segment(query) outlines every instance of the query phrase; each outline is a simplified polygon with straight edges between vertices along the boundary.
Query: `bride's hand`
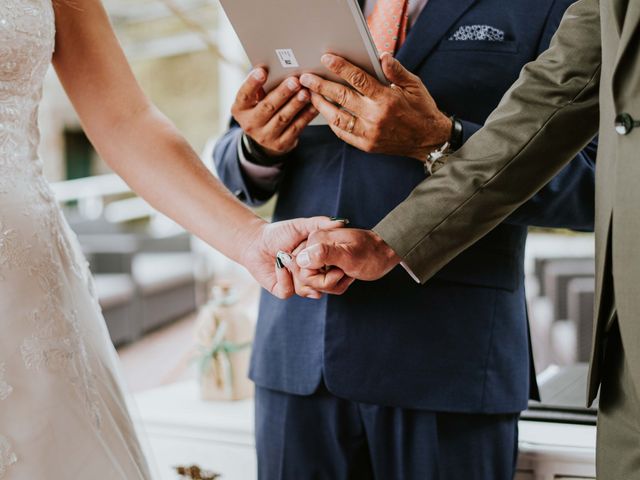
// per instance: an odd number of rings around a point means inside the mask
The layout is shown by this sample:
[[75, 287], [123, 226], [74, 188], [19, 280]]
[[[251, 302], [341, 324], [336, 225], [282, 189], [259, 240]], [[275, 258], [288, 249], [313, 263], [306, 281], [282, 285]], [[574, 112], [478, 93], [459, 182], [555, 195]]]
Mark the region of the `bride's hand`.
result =
[[310, 218], [298, 219], [269, 224], [262, 221], [251, 234], [252, 239], [241, 257], [241, 262], [261, 285], [265, 289], [275, 296], [282, 299], [289, 298], [295, 294], [295, 286], [290, 272], [285, 268], [276, 268], [276, 254], [280, 251], [288, 253], [293, 252], [312, 233], [318, 230], [329, 230], [344, 227], [346, 222], [339, 220], [332, 220], [327, 217], [314, 217]]

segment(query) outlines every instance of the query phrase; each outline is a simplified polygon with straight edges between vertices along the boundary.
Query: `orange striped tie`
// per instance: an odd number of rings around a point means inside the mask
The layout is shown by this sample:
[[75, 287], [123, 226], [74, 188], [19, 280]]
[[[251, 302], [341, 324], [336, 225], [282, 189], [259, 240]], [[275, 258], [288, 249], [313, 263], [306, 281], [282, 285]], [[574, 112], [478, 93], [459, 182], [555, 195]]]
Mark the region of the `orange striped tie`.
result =
[[379, 54], [386, 52], [394, 55], [406, 39], [409, 21], [408, 10], [408, 0], [377, 0], [374, 9], [367, 19], [370, 31]]

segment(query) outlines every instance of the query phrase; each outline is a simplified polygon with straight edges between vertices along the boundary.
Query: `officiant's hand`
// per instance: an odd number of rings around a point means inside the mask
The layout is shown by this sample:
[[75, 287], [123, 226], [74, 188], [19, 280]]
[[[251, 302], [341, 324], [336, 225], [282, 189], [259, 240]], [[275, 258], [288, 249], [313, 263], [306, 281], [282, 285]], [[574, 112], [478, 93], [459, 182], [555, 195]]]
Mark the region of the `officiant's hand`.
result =
[[[318, 231], [340, 229], [345, 225], [344, 221], [331, 219], [327, 217], [312, 217], [314, 218], [298, 219], [270, 224], [258, 219], [255, 224], [242, 231], [242, 237], [250, 239], [249, 243], [243, 247], [244, 250], [239, 262], [246, 267], [263, 288], [279, 298], [284, 299], [294, 296], [296, 289], [292, 276], [287, 268], [279, 268], [276, 262], [276, 254], [280, 251], [288, 253], [294, 252], [311, 234]], [[308, 290], [310, 298], [312, 292]]]
[[410, 157], [425, 162], [429, 154], [451, 139], [452, 121], [447, 115], [440, 111], [421, 79], [407, 70], [389, 54], [383, 54], [381, 61], [383, 71], [391, 86], [384, 85], [366, 72], [338, 56], [327, 54], [321, 58], [324, 66], [347, 82], [352, 88], [327, 80], [312, 74], [303, 74], [300, 78], [301, 84], [312, 92], [312, 103], [328, 121], [331, 128], [339, 138], [362, 151]]
[[256, 68], [249, 75], [240, 88], [232, 108], [232, 114], [243, 130], [251, 139], [263, 149], [265, 154], [269, 156], [281, 156], [291, 151], [297, 146], [299, 135], [310, 122], [317, 116], [318, 112], [310, 102], [311, 98], [310, 92], [301, 86], [297, 77], [291, 77], [285, 80], [267, 95], [263, 89], [268, 77], [267, 71], [263, 68]]

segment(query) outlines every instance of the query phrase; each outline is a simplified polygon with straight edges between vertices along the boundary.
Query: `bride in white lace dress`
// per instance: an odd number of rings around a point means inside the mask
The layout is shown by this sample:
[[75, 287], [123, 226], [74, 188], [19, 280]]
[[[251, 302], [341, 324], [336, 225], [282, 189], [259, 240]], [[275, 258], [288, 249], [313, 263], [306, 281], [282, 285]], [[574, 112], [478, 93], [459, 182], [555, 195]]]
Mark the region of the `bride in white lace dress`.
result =
[[151, 477], [130, 421], [117, 377], [115, 356], [93, 290], [89, 270], [43, 176], [42, 163], [37, 154], [39, 139], [37, 116], [43, 80], [52, 59], [59, 76], [75, 106], [92, 141], [105, 160], [147, 200], [236, 261], [243, 263], [266, 289], [283, 298], [294, 293], [287, 270], [274, 267], [274, 254], [279, 250], [293, 250], [313, 229], [339, 227], [341, 223], [319, 218], [268, 225], [242, 206], [221, 187], [167, 120], [152, 107], [137, 86], [98, 0], [28, 0], [1, 0], [0, 5], [0, 476], [3, 480], [146, 479]]

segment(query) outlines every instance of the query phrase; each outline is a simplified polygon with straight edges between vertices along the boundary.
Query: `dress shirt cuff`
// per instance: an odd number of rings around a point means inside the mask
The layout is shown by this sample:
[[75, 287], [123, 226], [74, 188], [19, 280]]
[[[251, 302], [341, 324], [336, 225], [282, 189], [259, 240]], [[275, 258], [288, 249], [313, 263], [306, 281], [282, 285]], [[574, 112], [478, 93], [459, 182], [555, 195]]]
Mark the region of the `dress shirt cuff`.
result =
[[421, 283], [420, 279], [417, 276], [405, 262], [401, 262], [400, 264], [411, 277], [416, 283], [420, 284]]
[[402, 260], [400, 264], [411, 277], [414, 280], [418, 283], [422, 283], [418, 275], [416, 275], [413, 268], [409, 264], [410, 262], [404, 257], [408, 256], [409, 251], [403, 241], [405, 237], [402, 233], [402, 228], [391, 220], [384, 218], [377, 226], [373, 228], [373, 231], [382, 238], [382, 239]]
[[283, 163], [268, 167], [255, 164], [251, 162], [246, 158], [242, 144], [242, 138], [238, 142], [238, 157], [240, 166], [242, 171], [252, 184], [264, 191], [274, 191], [282, 173], [283, 167]]

